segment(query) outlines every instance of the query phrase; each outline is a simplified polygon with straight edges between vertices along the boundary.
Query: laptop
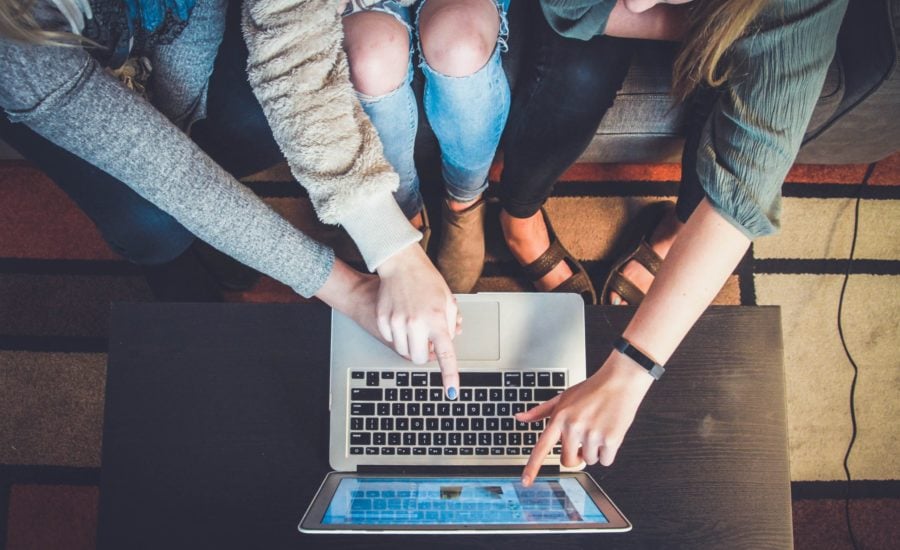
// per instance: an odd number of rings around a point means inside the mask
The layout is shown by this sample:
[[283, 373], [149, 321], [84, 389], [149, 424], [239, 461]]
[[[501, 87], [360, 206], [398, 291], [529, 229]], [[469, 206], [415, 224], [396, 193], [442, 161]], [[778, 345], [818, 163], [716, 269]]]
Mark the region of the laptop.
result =
[[445, 397], [436, 361], [419, 367], [400, 357], [344, 315], [332, 312], [330, 383], [330, 464], [335, 471], [327, 476], [297, 528], [308, 533], [410, 533], [619, 532], [631, 530], [631, 524], [588, 473], [560, 469], [560, 446], [555, 447], [545, 462], [542, 473], [527, 489], [518, 480], [546, 421], [518, 423], [513, 415], [542, 403], [586, 378], [584, 307], [579, 295], [556, 293], [483, 293], [457, 296], [465, 329], [454, 341], [461, 375], [457, 401]]

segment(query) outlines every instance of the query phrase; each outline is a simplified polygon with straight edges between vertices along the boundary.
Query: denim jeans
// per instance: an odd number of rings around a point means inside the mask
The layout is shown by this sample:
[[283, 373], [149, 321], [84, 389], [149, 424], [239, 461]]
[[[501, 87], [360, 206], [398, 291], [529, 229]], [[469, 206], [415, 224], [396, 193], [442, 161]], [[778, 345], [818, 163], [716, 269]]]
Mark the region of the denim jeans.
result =
[[587, 41], [565, 38], [557, 34], [546, 22], [539, 9], [528, 19], [534, 28], [528, 29], [532, 38], [523, 56], [521, 72], [517, 80], [516, 91], [501, 146], [504, 153], [504, 167], [499, 188], [501, 203], [505, 211], [514, 217], [528, 218], [537, 212], [551, 193], [554, 185], [563, 173], [585, 150], [594, 136], [603, 116], [611, 105], [625, 77], [632, 54], [632, 42], [626, 39], [599, 36]]
[[[195, 241], [195, 236], [169, 215], [108, 174], [38, 135], [23, 124], [12, 123], [0, 112], [0, 136], [26, 158], [42, 170], [90, 217], [112, 249], [131, 262], [146, 266], [164, 264], [180, 256]], [[229, 7], [225, 33], [209, 83], [205, 118], [196, 122], [192, 128], [192, 138], [217, 162], [237, 177], [254, 172], [276, 163], [282, 158], [261, 108], [252, 93], [245, 72], [247, 53], [240, 31], [240, 2], [232, 2]]]
[[[471, 76], [453, 77], [442, 74], [430, 67], [420, 52], [419, 66], [425, 78], [424, 110], [440, 146], [443, 178], [449, 198], [462, 202], [474, 201], [487, 187], [488, 173], [507, 119], [511, 94], [500, 56], [505, 49], [507, 32], [506, 13], [510, 0], [496, 0], [501, 22], [497, 43], [488, 62]], [[414, 18], [412, 9], [401, 7], [397, 2], [385, 1], [375, 9], [389, 13], [405, 24], [410, 33], [410, 54], [407, 75], [400, 87], [385, 95], [376, 97], [358, 94], [361, 104], [381, 137], [385, 156], [400, 177], [400, 184], [395, 196], [405, 215], [412, 219], [422, 208], [422, 199], [419, 189], [419, 178], [414, 161], [414, 148], [418, 122], [418, 110], [412, 85], [415, 51], [414, 29], [418, 28], [418, 14], [427, 0], [419, 4]]]

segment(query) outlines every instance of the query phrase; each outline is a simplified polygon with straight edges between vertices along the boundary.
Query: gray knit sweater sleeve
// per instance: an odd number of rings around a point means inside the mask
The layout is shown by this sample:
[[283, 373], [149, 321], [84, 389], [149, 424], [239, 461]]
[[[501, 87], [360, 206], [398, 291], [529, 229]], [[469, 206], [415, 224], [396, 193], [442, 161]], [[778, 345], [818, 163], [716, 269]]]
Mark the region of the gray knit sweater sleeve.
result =
[[298, 231], [210, 159], [181, 131], [151, 105], [121, 85], [98, 66], [84, 50], [79, 48], [25, 45], [0, 38], [0, 104], [13, 122], [22, 122], [52, 142], [123, 181], [141, 195], [170, 214], [192, 232], [220, 250], [290, 286], [305, 297], [314, 294], [330, 275], [334, 259], [333, 252]]
[[731, 54], [735, 71], [704, 127], [697, 154], [697, 171], [700, 182], [714, 208], [750, 239], [774, 233], [779, 229], [781, 186], [797, 154], [810, 118], [822, 88], [827, 70], [835, 52], [837, 35], [848, 0], [784, 0], [773, 2], [760, 19], [760, 30], [740, 40], [732, 47]]
[[373, 270], [395, 252], [419, 240], [421, 236], [406, 219], [392, 195], [398, 184], [399, 178], [384, 157], [377, 132], [363, 111], [350, 82], [348, 63], [342, 47], [343, 31], [335, 0], [243, 0], [243, 30], [249, 51], [248, 77], [295, 178], [306, 188], [319, 217], [323, 222], [343, 225], [358, 246], [368, 267]]

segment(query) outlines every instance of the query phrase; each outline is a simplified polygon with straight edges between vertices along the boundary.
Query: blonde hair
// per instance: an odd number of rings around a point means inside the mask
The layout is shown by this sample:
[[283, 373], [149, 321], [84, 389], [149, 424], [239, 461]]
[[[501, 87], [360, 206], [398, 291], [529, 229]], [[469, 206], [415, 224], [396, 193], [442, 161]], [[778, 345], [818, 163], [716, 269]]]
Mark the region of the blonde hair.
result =
[[93, 42], [73, 33], [58, 31], [49, 31], [42, 29], [33, 16], [32, 11], [35, 0], [0, 0], [0, 36], [24, 43], [43, 45], [71, 46], [94, 45]]
[[753, 21], [766, 6], [770, 0], [697, 0], [690, 5], [688, 28], [682, 48], [675, 61], [673, 72], [673, 94], [677, 102], [684, 101], [700, 84], [714, 87], [722, 85], [731, 75], [733, 67], [729, 64], [726, 55], [731, 46], [739, 39], [747, 34]]

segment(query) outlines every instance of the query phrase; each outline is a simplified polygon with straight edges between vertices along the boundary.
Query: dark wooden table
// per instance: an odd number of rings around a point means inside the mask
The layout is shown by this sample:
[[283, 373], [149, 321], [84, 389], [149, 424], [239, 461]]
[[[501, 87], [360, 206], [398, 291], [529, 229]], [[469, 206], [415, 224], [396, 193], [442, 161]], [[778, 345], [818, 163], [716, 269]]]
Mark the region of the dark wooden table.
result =
[[[328, 424], [329, 311], [322, 306], [225, 304], [203, 305], [131, 304], [114, 306], [111, 327], [102, 463], [99, 544], [102, 549], [173, 548], [454, 548], [609, 548], [783, 548], [792, 546], [790, 494], [780, 319], [778, 308], [712, 307], [701, 319], [669, 363], [667, 375], [651, 389], [612, 468], [588, 468], [635, 525], [631, 533], [611, 535], [417, 536], [339, 536], [298, 534], [296, 525], [329, 468], [327, 456]], [[632, 313], [628, 307], [592, 307], [586, 312], [589, 373], [599, 365]]]

